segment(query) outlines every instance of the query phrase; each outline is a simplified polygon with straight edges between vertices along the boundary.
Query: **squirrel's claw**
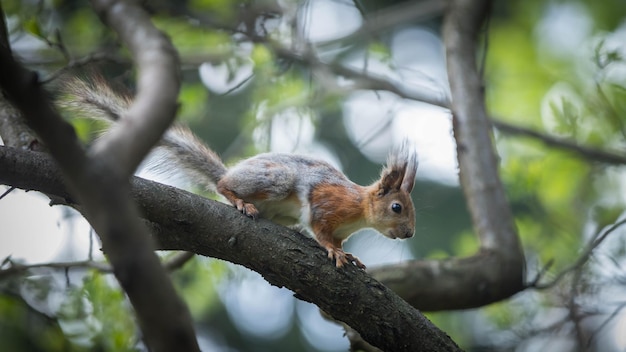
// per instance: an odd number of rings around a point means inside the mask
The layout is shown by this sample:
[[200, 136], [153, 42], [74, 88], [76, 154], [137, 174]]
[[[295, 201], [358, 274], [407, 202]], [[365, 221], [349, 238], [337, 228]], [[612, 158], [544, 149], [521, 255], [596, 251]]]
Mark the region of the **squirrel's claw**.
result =
[[349, 253], [345, 253], [345, 256], [347, 260], [351, 262], [355, 265], [361, 269], [365, 270], [366, 268], [366, 266], [355, 256]]
[[355, 256], [349, 253], [344, 252], [342, 249], [334, 248], [326, 248], [328, 252], [328, 256], [331, 260], [335, 260], [336, 266], [338, 268], [342, 267], [344, 264], [351, 263], [355, 264], [359, 268], [365, 270], [366, 266]]
[[242, 199], [238, 199], [236, 202], [235, 207], [243, 214], [255, 220], [258, 216], [259, 212], [256, 208], [252, 203], [245, 203]]

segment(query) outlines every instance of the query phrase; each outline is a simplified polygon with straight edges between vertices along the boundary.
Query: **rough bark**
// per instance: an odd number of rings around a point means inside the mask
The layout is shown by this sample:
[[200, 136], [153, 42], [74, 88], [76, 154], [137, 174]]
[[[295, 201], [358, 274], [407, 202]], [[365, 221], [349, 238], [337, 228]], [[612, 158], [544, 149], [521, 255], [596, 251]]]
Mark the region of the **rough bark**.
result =
[[[0, 136], [5, 145], [20, 148], [35, 150], [43, 149], [43, 146], [39, 144], [36, 136], [32, 130], [28, 127], [18, 111], [7, 101], [3, 95], [0, 95]], [[0, 4], [0, 47], [9, 52], [11, 51], [8, 30], [5, 22], [5, 18], [1, 2]]]

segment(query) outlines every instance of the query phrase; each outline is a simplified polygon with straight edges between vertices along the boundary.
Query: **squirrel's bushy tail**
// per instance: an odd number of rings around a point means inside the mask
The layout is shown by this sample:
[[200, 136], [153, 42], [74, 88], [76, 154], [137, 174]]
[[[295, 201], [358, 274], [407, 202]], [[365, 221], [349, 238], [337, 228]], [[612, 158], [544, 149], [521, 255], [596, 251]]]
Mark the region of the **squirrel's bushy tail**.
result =
[[[227, 170], [219, 156], [202, 142], [186, 127], [176, 124], [168, 129], [157, 146], [157, 156], [150, 163], [149, 168], [161, 172], [181, 172], [194, 182], [209, 188], [217, 184]], [[114, 123], [122, 118], [133, 102], [130, 96], [114, 90], [102, 77], [96, 75], [87, 80], [73, 77], [64, 81], [61, 88], [61, 96], [58, 102], [59, 106], [73, 112], [81, 117], [110, 122]]]

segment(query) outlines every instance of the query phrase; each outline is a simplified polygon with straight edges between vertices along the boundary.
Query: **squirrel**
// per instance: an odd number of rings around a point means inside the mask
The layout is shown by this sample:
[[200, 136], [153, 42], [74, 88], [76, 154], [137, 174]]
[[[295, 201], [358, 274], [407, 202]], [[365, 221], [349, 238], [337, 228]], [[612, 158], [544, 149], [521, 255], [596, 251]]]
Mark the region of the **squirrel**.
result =
[[[363, 228], [372, 228], [389, 238], [409, 238], [414, 235], [415, 219], [414, 206], [410, 194], [413, 188], [418, 164], [416, 153], [406, 140], [392, 150], [383, 169], [379, 180], [368, 186], [363, 186], [353, 183], [341, 172], [326, 162], [311, 157], [284, 153], [264, 153], [240, 161], [231, 167], [226, 167], [220, 157], [187, 128], [179, 124], [175, 124], [167, 130], [156, 148], [161, 150], [167, 167], [176, 166], [193, 181], [204, 187], [213, 188], [242, 213], [251, 218], [262, 217], [287, 226], [301, 224], [311, 232], [319, 244], [327, 250], [328, 256], [338, 268], [350, 262], [362, 269], [367, 268], [357, 257], [343, 251], [342, 244], [350, 235]], [[113, 122], [122, 118], [132, 102], [130, 97], [114, 90], [102, 77], [98, 76], [88, 81], [78, 78], [65, 79], [62, 90], [66, 93], [61, 106], [80, 113], [85, 117]]]

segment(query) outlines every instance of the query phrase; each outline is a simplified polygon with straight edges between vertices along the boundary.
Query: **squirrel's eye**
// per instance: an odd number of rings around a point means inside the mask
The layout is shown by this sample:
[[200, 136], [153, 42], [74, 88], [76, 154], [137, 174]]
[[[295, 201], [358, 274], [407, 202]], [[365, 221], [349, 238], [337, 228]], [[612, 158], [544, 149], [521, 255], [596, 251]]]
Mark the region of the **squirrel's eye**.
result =
[[398, 203], [393, 203], [391, 206], [391, 210], [396, 213], [399, 214], [400, 214], [402, 210], [402, 206]]

